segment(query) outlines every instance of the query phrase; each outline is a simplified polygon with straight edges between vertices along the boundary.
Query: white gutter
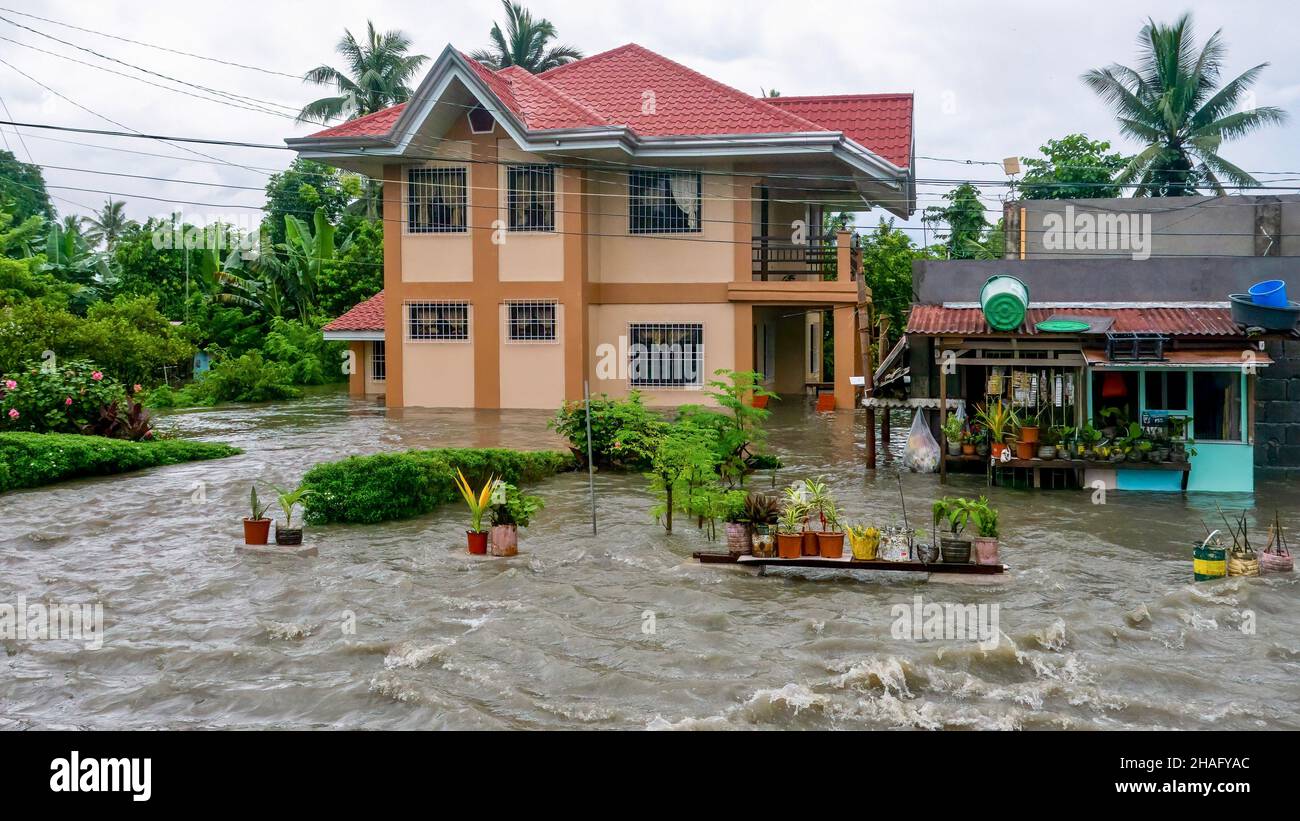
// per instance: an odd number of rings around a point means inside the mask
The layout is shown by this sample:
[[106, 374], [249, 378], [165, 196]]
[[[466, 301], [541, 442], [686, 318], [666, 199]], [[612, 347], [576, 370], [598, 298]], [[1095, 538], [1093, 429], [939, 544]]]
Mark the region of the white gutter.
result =
[[323, 338], [328, 341], [385, 341], [384, 331], [356, 330], [336, 330], [334, 331], [323, 331]]

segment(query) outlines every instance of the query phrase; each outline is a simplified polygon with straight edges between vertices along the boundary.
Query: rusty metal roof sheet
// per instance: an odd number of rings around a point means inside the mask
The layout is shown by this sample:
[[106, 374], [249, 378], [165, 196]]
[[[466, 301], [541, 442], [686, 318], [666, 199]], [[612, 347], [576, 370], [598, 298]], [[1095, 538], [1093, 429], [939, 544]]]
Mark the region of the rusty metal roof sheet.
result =
[[[1230, 309], [1215, 307], [1170, 307], [1072, 308], [1029, 307], [1023, 327], [1012, 333], [1018, 336], [1049, 337], [1054, 334], [1037, 331], [1035, 324], [1066, 313], [1073, 317], [1096, 317], [1113, 319], [1111, 331], [1125, 333], [1160, 333], [1173, 336], [1226, 337], [1244, 338], [1244, 331], [1231, 320]], [[997, 332], [987, 325], [982, 311], [976, 307], [954, 308], [931, 304], [914, 306], [908, 320], [907, 333], [921, 335], [1006, 336], [1006, 332]]]

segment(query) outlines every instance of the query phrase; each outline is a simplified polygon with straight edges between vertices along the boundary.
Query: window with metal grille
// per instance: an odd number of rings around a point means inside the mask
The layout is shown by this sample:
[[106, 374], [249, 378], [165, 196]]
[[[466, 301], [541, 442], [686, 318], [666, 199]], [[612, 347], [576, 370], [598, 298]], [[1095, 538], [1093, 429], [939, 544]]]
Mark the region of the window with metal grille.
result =
[[629, 325], [629, 378], [632, 387], [660, 388], [687, 388], [702, 386], [704, 364], [703, 325], [698, 323], [645, 323]]
[[508, 342], [557, 342], [557, 302], [552, 300], [507, 301]]
[[446, 301], [442, 302], [406, 302], [407, 314], [407, 339], [414, 341], [469, 341], [469, 303], [464, 301]]
[[658, 171], [634, 171], [629, 173], [629, 203], [630, 233], [637, 234], [700, 232], [701, 187], [701, 175], [696, 172]]
[[466, 214], [467, 192], [465, 168], [413, 168], [408, 170], [408, 209], [407, 230], [411, 233], [449, 233], [466, 231]]
[[555, 226], [554, 208], [555, 202], [554, 179], [554, 165], [526, 165], [522, 166], [512, 166], [507, 169], [508, 193], [509, 231], [553, 231]]
[[373, 381], [386, 381], [386, 372], [385, 341], [373, 341], [370, 346], [370, 379]]

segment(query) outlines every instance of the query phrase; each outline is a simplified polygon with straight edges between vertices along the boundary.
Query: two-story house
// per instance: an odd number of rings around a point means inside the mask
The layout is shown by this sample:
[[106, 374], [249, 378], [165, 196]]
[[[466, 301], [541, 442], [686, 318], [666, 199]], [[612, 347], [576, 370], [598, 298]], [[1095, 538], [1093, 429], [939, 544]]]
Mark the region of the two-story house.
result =
[[[389, 407], [551, 408], [590, 390], [617, 396], [635, 388], [658, 406], [700, 401], [698, 390], [718, 369], [759, 370], [778, 393], [802, 393], [807, 385], [831, 384], [839, 407], [853, 406], [852, 377], [860, 371], [854, 253], [847, 233], [824, 235], [823, 215], [878, 206], [905, 218], [915, 210], [911, 94], [757, 98], [735, 90], [637, 45], [626, 45], [535, 76], [515, 67], [492, 72], [448, 46], [408, 102], [289, 142], [299, 155], [383, 180], [384, 291], [325, 326], [327, 338], [349, 341], [358, 363], [350, 385], [354, 395], [383, 394]], [[823, 339], [833, 339], [834, 379], [823, 371]]]

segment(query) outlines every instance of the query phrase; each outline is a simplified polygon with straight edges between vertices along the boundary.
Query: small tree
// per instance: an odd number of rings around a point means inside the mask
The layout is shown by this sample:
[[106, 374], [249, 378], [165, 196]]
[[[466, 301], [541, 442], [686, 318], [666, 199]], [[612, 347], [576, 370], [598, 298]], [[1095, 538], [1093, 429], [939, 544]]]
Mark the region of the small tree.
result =
[[658, 440], [651, 459], [650, 479], [652, 489], [660, 500], [653, 511], [657, 517], [662, 516], [666, 532], [672, 533], [674, 508], [680, 506], [688, 510], [696, 489], [715, 482], [717, 464], [715, 454], [716, 432], [712, 429], [685, 423], [679, 423], [666, 429]]
[[729, 487], [742, 486], [752, 458], [762, 449], [766, 442], [766, 433], [763, 424], [771, 414], [767, 409], [754, 407], [750, 396], [774, 398], [778, 395], [761, 386], [762, 373], [750, 371], [738, 372], [720, 368], [714, 374], [722, 379], [709, 381], [705, 394], [716, 401], [722, 412], [694, 405], [682, 407], [681, 419], [689, 424], [712, 429], [715, 433], [715, 449], [719, 475]]

